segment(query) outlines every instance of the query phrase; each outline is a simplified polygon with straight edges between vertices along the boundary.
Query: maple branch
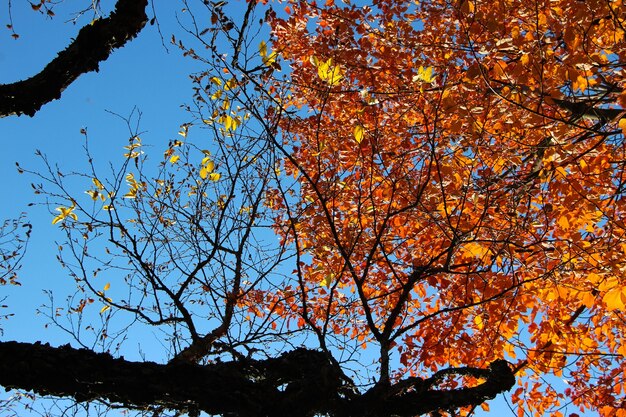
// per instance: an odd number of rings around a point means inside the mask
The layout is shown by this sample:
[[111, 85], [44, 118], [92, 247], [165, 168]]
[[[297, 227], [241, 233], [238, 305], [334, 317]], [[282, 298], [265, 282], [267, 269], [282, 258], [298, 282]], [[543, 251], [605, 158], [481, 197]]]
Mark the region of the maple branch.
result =
[[[185, 363], [158, 364], [151, 362], [134, 362], [85, 349], [74, 349], [68, 345], [55, 348], [45, 344], [36, 343], [0, 342], [0, 384], [9, 389], [30, 390], [38, 394], [72, 398], [78, 402], [104, 400], [132, 409], [145, 409], [155, 406], [192, 413], [203, 411], [211, 415], [219, 414], [233, 416], [310, 416], [321, 414], [344, 417], [359, 416], [414, 416], [431, 412], [479, 404], [511, 388], [516, 380], [506, 361], [499, 360], [492, 363], [488, 369], [474, 368], [450, 368], [437, 372], [429, 379], [411, 378], [386, 387], [377, 386], [360, 395], [355, 393], [339, 368], [326, 353], [300, 348], [273, 358], [258, 360], [242, 358], [238, 361], [218, 362], [203, 366]], [[468, 376], [484, 379], [483, 383], [473, 387], [446, 390], [433, 388], [449, 375]]]
[[[586, 309], [586, 305], [580, 305], [569, 318], [565, 323], [567, 327], [571, 326]], [[516, 374], [526, 367], [529, 363], [528, 359], [522, 360], [514, 366], [513, 373]], [[541, 352], [550, 352], [548, 349], [552, 347], [554, 344], [551, 339], [535, 350]], [[595, 297], [598, 292], [597, 290], [591, 290]]]
[[[529, 107], [519, 103], [515, 103], [515, 105], [531, 113], [536, 114], [551, 120], [559, 122], [565, 122], [597, 134], [598, 128], [612, 122], [616, 122], [625, 117], [626, 117], [626, 109], [618, 108], [599, 107], [597, 106], [615, 104], [617, 100], [616, 95], [623, 93], [623, 89], [616, 85], [612, 84], [607, 84], [597, 90], [597, 94], [592, 95], [578, 96], [573, 96], [561, 98], [546, 96], [547, 101], [570, 113], [569, 120], [564, 120]], [[495, 93], [502, 99], [511, 102], [509, 99], [502, 95], [502, 90], [506, 87], [512, 90], [518, 90], [528, 94], [532, 94], [532, 90], [528, 87], [524, 85], [516, 84], [493, 79], [488, 79], [485, 75], [485, 80], [489, 87], [489, 91]], [[593, 128], [589, 128], [583, 125], [574, 124], [581, 119], [585, 119], [599, 122]], [[497, 84], [498, 86], [491, 85], [493, 83]]]
[[93, 71], [98, 71], [100, 62], [106, 61], [113, 50], [121, 47], [137, 36], [148, 20], [145, 10], [148, 4], [148, 0], [118, 0], [114, 10], [109, 17], [97, 20], [81, 29], [73, 42], [45, 67], [41, 72], [27, 79], [9, 84], [0, 85], [0, 117], [5, 117], [11, 115], [24, 115], [33, 116], [44, 104], [60, 98], [63, 91], [82, 74]]
[[552, 98], [553, 101], [560, 107], [570, 112], [573, 120], [583, 118], [591, 120], [597, 120], [604, 124], [609, 122], [616, 121], [624, 117], [626, 113], [625, 109], [609, 108], [601, 108], [595, 106], [602, 101], [596, 100], [585, 100], [581, 101], [567, 100]]
[[[498, 394], [510, 390], [515, 383], [515, 377], [507, 361], [501, 360], [496, 360], [487, 369], [468, 367], [450, 368], [439, 371], [429, 378], [424, 380], [420, 378], [412, 377], [401, 381], [387, 388], [376, 386], [362, 396], [366, 405], [361, 415], [354, 411], [352, 415], [391, 416], [410, 416], [421, 415], [442, 410], [451, 410], [469, 406], [477, 406], [487, 400], [495, 398]], [[437, 385], [441, 383], [445, 377], [454, 375], [461, 376], [469, 376], [485, 380], [478, 386], [455, 389], [432, 389]], [[358, 403], [353, 408], [357, 409], [362, 405]]]

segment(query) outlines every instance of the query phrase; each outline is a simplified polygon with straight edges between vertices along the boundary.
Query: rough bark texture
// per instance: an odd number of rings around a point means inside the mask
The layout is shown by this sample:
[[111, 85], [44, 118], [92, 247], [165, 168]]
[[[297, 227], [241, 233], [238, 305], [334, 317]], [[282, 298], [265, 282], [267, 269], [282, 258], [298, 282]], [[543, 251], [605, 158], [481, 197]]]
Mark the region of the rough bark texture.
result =
[[97, 20], [81, 29], [73, 42], [54, 59], [38, 74], [28, 79], [10, 84], [0, 85], [0, 117], [12, 115], [24, 115], [32, 116], [45, 104], [60, 97], [62, 92], [83, 73], [98, 71], [100, 62], [105, 61], [113, 50], [122, 46], [137, 35], [145, 25], [147, 21], [146, 9], [148, 0], [118, 0], [114, 10], [109, 17]]
[[[133, 362], [92, 351], [64, 346], [56, 348], [37, 343], [0, 342], [0, 386], [32, 391], [38, 394], [73, 398], [78, 401], [103, 400], [114, 402], [129, 408], [139, 409], [155, 406], [184, 411], [204, 411], [208, 413], [230, 416], [312, 416], [318, 414], [337, 416], [412, 416], [471, 405], [477, 405], [511, 388], [515, 381], [512, 370], [505, 361], [495, 361], [488, 369], [468, 368], [453, 368], [438, 372], [429, 379], [412, 378], [387, 386], [377, 386], [362, 394], [350, 387], [340, 371], [324, 353], [315, 350], [299, 349], [265, 360], [246, 359], [232, 362], [219, 362], [203, 366], [177, 362], [165, 365], [148, 362]], [[485, 379], [483, 383], [475, 387], [450, 390], [436, 389], [436, 385], [447, 375], [470, 375]]]

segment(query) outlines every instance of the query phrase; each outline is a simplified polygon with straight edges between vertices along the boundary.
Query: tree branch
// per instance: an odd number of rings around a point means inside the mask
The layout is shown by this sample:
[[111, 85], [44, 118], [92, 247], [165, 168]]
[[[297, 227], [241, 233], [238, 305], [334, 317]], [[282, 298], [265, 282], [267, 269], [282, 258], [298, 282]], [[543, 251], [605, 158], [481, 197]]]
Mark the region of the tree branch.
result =
[[555, 103], [562, 108], [570, 112], [572, 119], [576, 120], [582, 118], [586, 118], [592, 120], [597, 120], [603, 123], [614, 121], [621, 119], [626, 113], [625, 109], [613, 108], [609, 108], [597, 107], [598, 101], [594, 100], [581, 101], [565, 100], [555, 98], [551, 98]]
[[11, 115], [25, 115], [32, 116], [45, 104], [61, 97], [61, 93], [82, 74], [93, 71], [98, 71], [100, 62], [105, 61], [113, 50], [122, 46], [128, 41], [136, 37], [147, 21], [146, 9], [148, 0], [118, 0], [114, 10], [109, 17], [97, 20], [81, 29], [74, 41], [44, 68], [41, 72], [30, 78], [10, 84], [0, 85], [0, 117], [5, 117]]
[[[318, 414], [327, 414], [333, 416], [413, 416], [439, 410], [479, 404], [512, 387], [515, 379], [506, 361], [495, 361], [488, 369], [470, 368], [452, 368], [442, 372], [476, 376], [485, 379], [483, 383], [475, 387], [450, 390], [433, 390], [431, 381], [414, 378], [383, 389], [376, 387], [361, 395], [347, 395], [348, 391], [353, 392], [338, 368], [325, 353], [301, 348], [266, 360], [243, 359], [231, 362], [218, 362], [203, 366], [184, 363], [157, 364], [152, 362], [133, 362], [84, 349], [76, 349], [66, 346], [55, 348], [45, 344], [36, 343], [0, 342], [0, 384], [8, 389], [30, 390], [38, 394], [73, 398], [77, 401], [107, 400], [128, 408], [141, 409], [156, 406], [177, 410], [234, 416], [312, 416]], [[438, 372], [433, 378], [441, 377]]]
[[[422, 415], [442, 410], [455, 410], [462, 407], [477, 406], [487, 400], [495, 398], [499, 394], [511, 389], [515, 383], [515, 379], [512, 369], [505, 360], [496, 360], [486, 369], [466, 367], [442, 369], [426, 380], [415, 377], [408, 378], [388, 387], [376, 386], [366, 393], [352, 405], [348, 416], [398, 416], [409, 417]], [[473, 387], [465, 387], [454, 389], [434, 389], [433, 387], [442, 382], [442, 378], [448, 375], [471, 376], [485, 381]]]
[[339, 381], [330, 361], [326, 355], [318, 351], [298, 349], [275, 358], [259, 361], [251, 359], [233, 362], [218, 362], [204, 366], [182, 363], [164, 365], [151, 362], [133, 362], [104, 353], [97, 353], [84, 349], [74, 349], [68, 345], [55, 348], [45, 344], [36, 343], [0, 342], [0, 384], [6, 388], [30, 390], [38, 394], [73, 398], [78, 401], [106, 400], [133, 409], [141, 409], [156, 405], [171, 409], [184, 411], [201, 410], [211, 414], [250, 416], [275, 415], [308, 415], [329, 401], [333, 392], [337, 394]]

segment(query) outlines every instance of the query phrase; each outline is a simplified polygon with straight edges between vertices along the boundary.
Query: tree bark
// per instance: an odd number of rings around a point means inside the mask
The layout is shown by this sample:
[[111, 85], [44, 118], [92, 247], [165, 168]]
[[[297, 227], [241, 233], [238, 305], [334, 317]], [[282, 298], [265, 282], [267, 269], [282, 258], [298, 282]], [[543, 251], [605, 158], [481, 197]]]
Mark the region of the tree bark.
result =
[[11, 115], [25, 115], [32, 116], [45, 104], [61, 97], [61, 93], [82, 74], [93, 71], [98, 71], [100, 62], [105, 61], [114, 49], [122, 47], [128, 41], [136, 37], [147, 22], [146, 8], [148, 0], [118, 0], [114, 10], [109, 17], [97, 20], [81, 29], [73, 42], [54, 59], [39, 73], [30, 78], [10, 84], [0, 85], [0, 117], [5, 117]]
[[[78, 401], [105, 400], [133, 409], [160, 407], [189, 412], [203, 411], [211, 415], [242, 416], [310, 416], [321, 414], [344, 417], [355, 416], [411, 416], [466, 406], [477, 405], [511, 388], [515, 381], [512, 370], [505, 361], [496, 361], [488, 369], [470, 368], [451, 368], [437, 373], [429, 379], [412, 378], [385, 387], [377, 386], [362, 394], [356, 392], [325, 353], [302, 348], [265, 360], [244, 359], [231, 362], [217, 362], [203, 366], [178, 362], [159, 364], [151, 362], [133, 362], [84, 349], [73, 349], [69, 345], [56, 348], [39, 343], [0, 342], [0, 384], [6, 388], [32, 391], [36, 394], [72, 398]], [[444, 375], [470, 375], [482, 378], [486, 381], [475, 387], [448, 390], [435, 388]]]

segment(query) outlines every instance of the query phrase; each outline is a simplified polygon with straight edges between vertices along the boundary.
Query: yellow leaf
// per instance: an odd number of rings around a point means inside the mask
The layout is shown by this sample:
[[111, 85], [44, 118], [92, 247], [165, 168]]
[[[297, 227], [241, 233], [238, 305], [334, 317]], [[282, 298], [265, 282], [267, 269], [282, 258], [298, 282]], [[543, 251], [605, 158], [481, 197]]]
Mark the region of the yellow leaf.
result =
[[588, 308], [592, 308], [596, 303], [595, 296], [592, 292], [585, 291], [585, 292], [580, 293], [579, 297], [580, 297], [581, 304]]
[[78, 219], [76, 214], [73, 211], [75, 207], [73, 203], [72, 206], [68, 207], [59, 207], [55, 209], [61, 213], [55, 217], [52, 221], [52, 224], [55, 224], [59, 222], [63, 221], [68, 217], [76, 221]]
[[618, 122], [618, 126], [622, 129], [623, 134], [626, 135], [626, 117], [624, 117]]
[[141, 141], [140, 137], [136, 136], [130, 139], [131, 143], [127, 146], [124, 146], [124, 149], [131, 150], [141, 147]]
[[274, 63], [276, 59], [277, 54], [274, 50], [268, 56], [268, 51], [267, 44], [263, 41], [262, 41], [259, 46], [259, 52], [262, 59], [264, 65], [268, 65], [268, 66]]
[[87, 190], [89, 191], [85, 191], [91, 198], [91, 199], [95, 201], [99, 198], [101, 198], [104, 202], [105, 197], [98, 192], [98, 190]]
[[520, 59], [521, 64], [524, 65], [528, 65], [528, 64], [530, 61], [530, 55], [528, 54], [523, 54]]
[[276, 61], [277, 53], [276, 51], [272, 51], [268, 56], [263, 58], [263, 63], [268, 66], [269, 66], [275, 62]]
[[588, 281], [592, 283], [592, 284], [596, 284], [602, 280], [602, 277], [599, 275], [595, 273], [591, 272], [592, 273], [589, 273], [587, 277]]
[[224, 87], [224, 90], [227, 91], [231, 90], [237, 86], [237, 83], [235, 79], [233, 78], [231, 78], [231, 79], [227, 81]]
[[607, 291], [603, 298], [603, 301], [606, 305], [609, 310], [626, 310], [626, 287], [618, 287]]
[[478, 258], [481, 258], [490, 250], [481, 244], [477, 242], [470, 242], [465, 245], [464, 248], [467, 253]]
[[499, 158], [492, 167], [492, 170], [496, 173], [500, 173], [505, 165], [506, 164], [506, 160], [502, 158]]
[[[202, 179], [206, 179], [209, 175], [209, 174], [213, 173], [215, 167], [215, 163], [212, 160], [208, 154], [202, 160], [202, 166], [200, 170], [199, 174]], [[213, 180], [212, 177], [208, 177], [212, 180]], [[219, 177], [218, 178], [213, 181], [217, 181]]]
[[619, 282], [617, 277], [615, 276], [608, 275], [605, 279], [601, 281], [597, 288], [599, 290], [605, 292], [614, 289], [619, 286]]
[[326, 62], [320, 63], [318, 61], [318, 76], [324, 81], [333, 86], [337, 85], [343, 77], [342, 71], [339, 66], [334, 64], [332, 58], [329, 58]]
[[211, 77], [210, 80], [212, 83], [218, 86], [221, 86], [222, 84], [222, 80], [220, 78], [213, 76], [215, 77]]
[[232, 117], [227, 115], [228, 116], [222, 116], [221, 121], [224, 125], [225, 130], [227, 131], [231, 130], [234, 131], [238, 126], [238, 122], [236, 119]]
[[122, 197], [130, 199], [135, 199], [137, 195], [137, 189], [134, 188], [130, 190]]
[[173, 155], [170, 159], [170, 163], [173, 164], [177, 163], [180, 158], [180, 155]]
[[590, 83], [589, 84], [589, 79], [585, 76], [583, 76], [579, 75], [576, 80], [572, 83], [572, 87], [575, 89], [579, 89], [581, 92], [585, 92]]
[[105, 305], [100, 311], [101, 314], [105, 312], [110, 309], [110, 306], [109, 305]]
[[214, 162], [207, 157], [208, 158], [204, 158], [202, 162], [204, 166], [204, 168], [208, 171], [206, 172], [211, 172], [213, 171], [215, 166]]
[[420, 81], [422, 81], [426, 83], [431, 83], [434, 81], [433, 68], [431, 67], [424, 68], [423, 66], [420, 66], [418, 70], [418, 74], [413, 77], [413, 82]]
[[564, 215], [561, 215], [557, 221], [557, 224], [563, 229], [569, 229], [570, 224], [566, 216]]
[[354, 131], [354, 137], [357, 143], [361, 143], [362, 139], [363, 141], [364, 133], [364, 127], [360, 124], [359, 124], [355, 126]]
[[96, 178], [93, 178], [92, 181], [94, 185], [95, 185], [98, 190], [103, 190], [104, 188], [103, 184]]
[[261, 41], [261, 42], [259, 45], [259, 52], [260, 54], [263, 58], [267, 56], [267, 46], [265, 42], [266, 41]]
[[512, 358], [516, 358], [517, 354], [516, 354], [514, 345], [513, 345], [510, 343], [506, 343], [504, 347], [505, 352]]
[[221, 174], [219, 173], [213, 172], [209, 174], [209, 180], [217, 182], [215, 181], [217, 181], [221, 178]]
[[233, 117], [226, 115], [221, 117], [220, 116], [219, 122], [224, 124], [224, 129], [227, 131], [235, 131], [238, 127], [240, 125], [241, 121], [240, 117], [236, 116], [237, 117]]
[[226, 130], [230, 130], [232, 128], [233, 124], [233, 118], [229, 116], [226, 116], [225, 122], [224, 125], [226, 129]]
[[104, 291], [106, 291], [110, 289], [110, 283], [106, 283], [108, 284], [105, 284], [104, 289], [103, 287]]
[[334, 273], [330, 273], [324, 277], [320, 282], [320, 285], [328, 287], [329, 286], [333, 283], [334, 279]]

